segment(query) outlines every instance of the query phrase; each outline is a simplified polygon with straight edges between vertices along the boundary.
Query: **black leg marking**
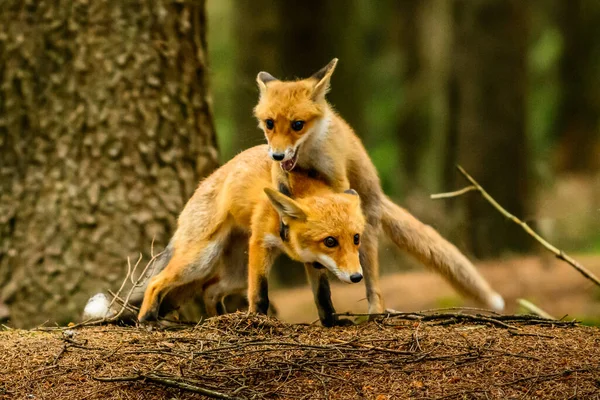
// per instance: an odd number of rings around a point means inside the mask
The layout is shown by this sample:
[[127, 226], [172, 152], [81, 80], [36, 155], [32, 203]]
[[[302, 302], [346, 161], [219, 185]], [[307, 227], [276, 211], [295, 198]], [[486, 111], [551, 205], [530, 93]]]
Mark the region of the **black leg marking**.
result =
[[256, 299], [257, 311], [260, 314], [267, 314], [269, 308], [268, 287], [268, 282], [266, 277], [261, 277], [259, 283], [259, 290], [257, 296], [259, 297]]
[[173, 302], [167, 297], [161, 302], [159, 307], [158, 310], [157, 317], [164, 317], [171, 312], [180, 309], [179, 305]]
[[287, 242], [289, 239], [289, 226], [285, 225], [281, 219], [280, 221], [280, 232], [279, 230], [280, 237], [282, 241]]
[[[288, 226], [284, 224], [282, 220], [280, 220], [280, 232], [279, 230], [280, 237], [282, 241], [287, 242], [289, 239], [289, 228]], [[280, 182], [278, 186], [278, 188], [279, 192], [290, 198], [292, 197], [291, 192], [289, 188], [285, 183], [281, 182]]]
[[215, 306], [216, 310], [218, 316], [226, 314], [226, 311], [222, 300], [221, 300], [217, 302]]
[[323, 326], [328, 327], [332, 327], [335, 323], [334, 315], [335, 311], [331, 299], [331, 294], [329, 282], [326, 274], [322, 274], [319, 279], [319, 283], [317, 293], [317, 305], [321, 322]]
[[281, 182], [280, 182], [278, 186], [278, 188], [279, 192], [291, 198], [292, 196], [292, 194], [289, 188], [285, 183]]

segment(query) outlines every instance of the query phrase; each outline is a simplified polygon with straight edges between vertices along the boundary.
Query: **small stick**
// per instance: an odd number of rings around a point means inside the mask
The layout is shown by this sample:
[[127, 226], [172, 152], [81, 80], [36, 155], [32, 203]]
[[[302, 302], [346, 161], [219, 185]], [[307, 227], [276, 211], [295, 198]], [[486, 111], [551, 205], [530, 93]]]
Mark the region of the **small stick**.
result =
[[471, 185], [462, 189], [456, 191], [443, 193], [435, 194], [430, 195], [430, 198], [436, 200], [434, 199], [439, 199], [456, 197], [469, 192], [471, 191], [478, 190], [477, 187]]
[[517, 303], [528, 311], [543, 318], [546, 318], [551, 320], [555, 320], [556, 318], [551, 315], [534, 304], [524, 299], [517, 299]]
[[505, 209], [474, 180], [460, 165], [456, 166], [461, 173], [472, 185], [458, 191], [447, 193], [436, 194], [429, 196], [433, 199], [456, 197], [470, 191], [475, 190], [479, 192], [489, 203], [505, 217], [520, 226], [527, 233], [551, 252], [558, 258], [568, 263], [585, 277], [600, 287], [600, 280], [590, 271], [578, 262], [570, 257], [563, 251], [557, 248], [543, 238], [538, 234], [526, 223], [522, 221]]
[[120, 295], [127, 281], [132, 275], [132, 270], [131, 265], [130, 258], [128, 255], [127, 260], [127, 264], [128, 268], [126, 276], [118, 290], [116, 294], [117, 295], [114, 295], [112, 300], [109, 305], [108, 307], [109, 311], [110, 309], [116, 300]]
[[394, 349], [390, 349], [359, 343], [348, 342], [338, 339], [332, 339], [332, 341], [336, 343], [347, 344], [351, 346], [365, 348], [370, 350], [374, 350], [382, 352], [405, 355], [413, 355], [416, 353], [412, 351], [403, 351]]

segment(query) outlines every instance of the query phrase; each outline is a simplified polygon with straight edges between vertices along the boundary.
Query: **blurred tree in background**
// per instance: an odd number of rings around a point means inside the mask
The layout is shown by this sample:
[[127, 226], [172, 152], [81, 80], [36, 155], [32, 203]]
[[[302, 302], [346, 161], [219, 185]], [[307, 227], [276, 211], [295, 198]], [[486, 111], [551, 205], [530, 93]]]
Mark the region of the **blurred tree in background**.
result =
[[[461, 0], [455, 2], [454, 16], [455, 20], [454, 71], [456, 103], [452, 108], [455, 138], [449, 140], [455, 145], [448, 151], [453, 164], [461, 164], [501, 204], [517, 215], [527, 215], [530, 183], [528, 165], [529, 154], [526, 133], [526, 63], [528, 24], [526, 3], [521, 1], [489, 0], [475, 1]], [[465, 220], [469, 246], [476, 256], [486, 257], [499, 255], [505, 248], [516, 250], [528, 250], [531, 242], [517, 225], [507, 223], [503, 216], [490, 212], [490, 207], [477, 196], [467, 196]], [[455, 173], [454, 187], [459, 187], [464, 180]]]
[[135, 259], [140, 251], [148, 252], [154, 236], [157, 252], [166, 244], [174, 228], [176, 217], [202, 177], [217, 165], [217, 152], [205, 74], [207, 59], [205, 35], [205, 6], [203, 1], [183, 3], [144, 1], [85, 2], [66, 0], [57, 2], [3, 2], [0, 8], [0, 187], [0, 281], [1, 299], [9, 305], [13, 323], [18, 326], [30, 326], [48, 319], [64, 323], [77, 317], [90, 294], [115, 285], [123, 279], [127, 255]]
[[559, 142], [558, 169], [577, 172], [597, 170], [600, 166], [600, 141], [598, 132], [600, 121], [600, 4], [587, 0], [574, 0], [567, 2], [558, 2], [556, 14], [564, 42], [564, 54], [560, 62], [560, 77], [562, 92], [561, 105], [556, 128], [556, 135]]

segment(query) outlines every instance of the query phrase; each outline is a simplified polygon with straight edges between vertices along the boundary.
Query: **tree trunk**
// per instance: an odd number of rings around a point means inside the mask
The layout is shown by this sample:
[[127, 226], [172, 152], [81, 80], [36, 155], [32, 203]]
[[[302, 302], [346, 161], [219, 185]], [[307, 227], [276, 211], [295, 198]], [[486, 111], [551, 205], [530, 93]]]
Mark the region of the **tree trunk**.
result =
[[258, 101], [258, 91], [255, 79], [259, 71], [267, 71], [282, 79], [278, 75], [281, 67], [280, 63], [283, 57], [280, 53], [280, 21], [278, 14], [279, 2], [272, 0], [239, 1], [234, 9], [235, 19], [235, 76], [233, 84], [234, 104], [232, 112], [235, 128], [231, 139], [234, 149], [233, 154], [254, 146], [262, 144], [266, 141], [263, 133], [258, 127], [252, 110]]
[[[452, 107], [458, 113], [455, 146], [457, 153], [454, 159], [461, 165], [506, 208], [517, 216], [526, 217], [528, 189], [527, 145], [525, 127], [525, 113], [527, 22], [525, 3], [515, 0], [484, 0], [472, 1], [462, 0], [456, 2], [455, 21], [456, 104]], [[467, 208], [466, 219], [470, 236], [468, 241], [473, 252], [480, 257], [495, 256], [505, 249], [516, 250], [526, 250], [531, 242], [515, 225], [507, 221], [478, 196], [471, 195], [465, 198]], [[457, 173], [456, 187], [464, 186], [464, 180]]]
[[428, 193], [442, 190], [442, 179], [448, 127], [448, 110], [447, 95], [449, 74], [452, 63], [451, 44], [451, 3], [445, 0], [410, 0], [396, 3], [399, 29], [397, 33], [401, 56], [400, 74], [403, 78], [402, 96], [399, 101], [397, 138], [402, 160], [402, 167], [406, 176], [405, 195], [422, 188]]
[[154, 237], [156, 252], [166, 244], [174, 229], [176, 217], [202, 177], [216, 167], [217, 151], [206, 81], [205, 1], [180, 3], [144, 0], [95, 2], [62, 0], [55, 2], [4, 1], [0, 9], [0, 154], [0, 278], [1, 298], [11, 309], [12, 324], [19, 327], [32, 326], [48, 320], [64, 323], [77, 318], [88, 295], [116, 285], [124, 276], [127, 255], [136, 259], [140, 251], [147, 255]]
[[597, 63], [600, 59], [600, 28], [598, 22], [600, 15], [600, 6], [594, 1], [573, 0], [558, 3], [560, 11], [557, 16], [564, 39], [564, 52], [562, 56], [560, 67], [560, 76], [562, 87], [562, 97], [560, 115], [557, 127], [557, 135], [559, 139], [558, 158], [558, 168], [562, 170], [582, 172], [593, 171], [600, 166], [598, 154], [600, 147], [600, 96], [598, 92], [598, 86], [600, 82], [597, 71]]

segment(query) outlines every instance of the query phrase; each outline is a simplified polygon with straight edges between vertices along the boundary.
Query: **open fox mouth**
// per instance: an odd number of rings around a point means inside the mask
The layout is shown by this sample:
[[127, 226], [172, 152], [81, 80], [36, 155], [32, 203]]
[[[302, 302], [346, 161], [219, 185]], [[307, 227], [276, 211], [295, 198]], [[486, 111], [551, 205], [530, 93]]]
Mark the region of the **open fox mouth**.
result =
[[293, 156], [288, 160], [280, 162], [280, 165], [283, 170], [287, 172], [291, 172], [294, 168], [296, 165], [298, 157], [298, 150], [296, 149]]

